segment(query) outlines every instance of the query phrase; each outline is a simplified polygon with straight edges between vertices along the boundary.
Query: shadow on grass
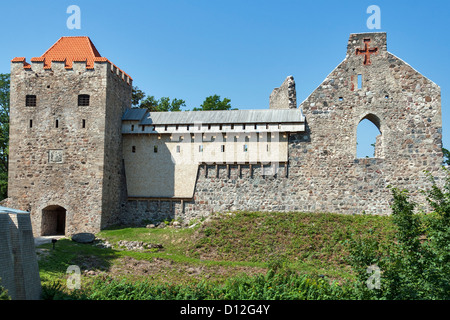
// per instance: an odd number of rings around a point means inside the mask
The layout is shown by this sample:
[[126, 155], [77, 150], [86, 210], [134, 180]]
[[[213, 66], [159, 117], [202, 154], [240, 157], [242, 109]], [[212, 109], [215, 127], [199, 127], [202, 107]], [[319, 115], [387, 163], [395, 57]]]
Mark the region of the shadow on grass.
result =
[[69, 266], [74, 265], [78, 266], [82, 272], [89, 270], [108, 271], [112, 265], [111, 261], [119, 256], [117, 251], [113, 249], [97, 247], [95, 244], [83, 244], [74, 242], [68, 239], [60, 239], [55, 245], [54, 250], [52, 244], [45, 244], [38, 247], [37, 248], [39, 268], [41, 274], [44, 278], [47, 276], [51, 277], [57, 274], [65, 274]]

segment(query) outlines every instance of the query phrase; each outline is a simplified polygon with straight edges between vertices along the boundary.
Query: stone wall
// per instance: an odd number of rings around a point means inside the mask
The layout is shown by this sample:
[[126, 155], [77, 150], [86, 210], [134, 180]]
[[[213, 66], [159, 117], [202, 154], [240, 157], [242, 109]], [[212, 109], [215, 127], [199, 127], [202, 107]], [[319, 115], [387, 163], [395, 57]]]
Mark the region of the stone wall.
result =
[[40, 299], [41, 295], [41, 287], [38, 264], [35, 249], [31, 221], [29, 213], [0, 213], [0, 285], [8, 290], [8, 295], [14, 300], [33, 300]]
[[121, 212], [121, 205], [126, 199], [126, 183], [123, 159], [122, 134], [122, 116], [128, 108], [131, 108], [131, 102], [132, 86], [131, 82], [124, 81], [123, 76], [120, 71], [113, 67], [112, 72], [108, 72], [107, 79], [105, 113], [105, 126], [104, 137], [105, 151], [103, 156], [104, 166], [102, 204], [102, 215], [101, 228], [117, 223]]
[[[408, 189], [414, 201], [425, 203], [420, 191], [430, 185], [424, 171], [428, 171], [439, 180], [441, 176], [442, 150], [442, 132], [440, 88], [403, 61], [387, 51], [386, 33], [351, 34], [348, 44], [346, 57], [300, 106], [305, 114], [307, 124], [305, 133], [289, 134], [287, 169], [280, 163], [281, 171], [276, 176], [262, 175], [260, 164], [233, 166], [219, 166], [218, 176], [214, 166], [204, 168], [200, 165], [193, 201], [184, 201], [182, 210], [172, 212], [173, 216], [187, 219], [208, 215], [212, 212], [242, 210], [328, 212], [351, 214], [390, 214], [391, 193], [388, 186]], [[376, 125], [382, 134], [376, 138], [375, 158], [360, 159], [356, 157], [357, 125], [365, 118]], [[132, 210], [134, 216], [146, 216], [136, 205]], [[150, 216], [154, 213], [150, 208], [146, 215]], [[223, 174], [228, 169], [231, 174]], [[361, 85], [357, 85], [359, 76]]]
[[288, 76], [279, 88], [275, 88], [272, 92], [269, 98], [269, 109], [286, 109], [297, 108], [296, 92], [295, 83], [293, 76]]

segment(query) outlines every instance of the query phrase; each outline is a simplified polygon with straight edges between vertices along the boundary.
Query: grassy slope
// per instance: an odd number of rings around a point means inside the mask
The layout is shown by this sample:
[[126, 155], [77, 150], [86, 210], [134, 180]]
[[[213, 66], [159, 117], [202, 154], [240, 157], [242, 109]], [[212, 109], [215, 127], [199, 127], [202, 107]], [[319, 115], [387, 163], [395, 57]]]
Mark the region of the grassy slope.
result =
[[77, 244], [69, 240], [58, 241], [56, 250], [52, 250], [50, 244], [40, 247], [48, 253], [42, 256], [39, 263], [42, 281], [48, 283], [56, 279], [65, 279], [67, 266], [74, 264], [79, 265], [82, 270], [100, 269], [117, 277], [125, 276], [137, 278], [141, 277], [163, 282], [180, 283], [203, 279], [221, 282], [233, 275], [241, 273], [260, 273], [273, 264], [284, 264], [302, 273], [322, 274], [334, 279], [343, 279], [351, 277], [351, 271], [346, 260], [349, 240], [356, 237], [378, 237], [384, 242], [392, 241], [393, 227], [390, 217], [381, 216], [296, 213], [239, 212], [234, 214], [216, 215], [196, 228], [184, 229], [168, 228], [162, 229], [128, 228], [104, 230], [98, 236], [112, 243], [122, 240], [137, 240], [149, 243], [161, 243], [165, 249], [158, 252], [135, 252], [112, 249], [104, 249], [89, 245]]

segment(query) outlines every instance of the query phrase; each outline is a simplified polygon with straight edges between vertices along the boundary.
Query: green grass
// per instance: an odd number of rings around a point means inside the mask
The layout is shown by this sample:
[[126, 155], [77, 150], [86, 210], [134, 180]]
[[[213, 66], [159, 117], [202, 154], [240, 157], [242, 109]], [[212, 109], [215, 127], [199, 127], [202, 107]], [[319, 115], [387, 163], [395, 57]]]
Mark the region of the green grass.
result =
[[141, 252], [100, 248], [87, 244], [78, 244], [67, 239], [58, 241], [53, 251], [51, 243], [40, 247], [48, 253], [41, 257], [39, 263], [44, 288], [51, 288], [55, 282], [64, 282], [68, 265], [79, 265], [82, 271], [95, 269], [101, 271], [101, 275], [90, 277], [82, 275], [84, 286], [92, 285], [98, 277], [111, 277], [118, 281], [125, 279], [132, 281], [150, 281], [154, 284], [164, 284], [194, 286], [203, 281], [222, 285], [231, 278], [246, 275], [261, 275], [274, 268], [287, 268], [299, 274], [314, 276], [323, 275], [330, 279], [342, 282], [350, 279], [354, 276], [347, 260], [350, 239], [375, 237], [383, 242], [393, 241], [394, 228], [391, 217], [386, 216], [297, 213], [247, 212], [237, 212], [230, 214], [217, 214], [197, 227], [191, 228], [165, 228], [161, 229], [133, 228], [117, 228], [101, 231], [97, 236], [115, 245], [119, 240], [139, 241], [162, 244], [163, 250], [155, 252]]
[[235, 261], [247, 261], [268, 263], [272, 260], [282, 259], [292, 264], [301, 271], [310, 272], [314, 270], [323, 273], [343, 274], [350, 271], [346, 259], [348, 255], [348, 241], [353, 237], [378, 237], [386, 241], [392, 240], [394, 229], [390, 217], [384, 216], [351, 215], [300, 213], [273, 213], [239, 212], [219, 219], [215, 219], [200, 228], [190, 250], [190, 255], [207, 259]]

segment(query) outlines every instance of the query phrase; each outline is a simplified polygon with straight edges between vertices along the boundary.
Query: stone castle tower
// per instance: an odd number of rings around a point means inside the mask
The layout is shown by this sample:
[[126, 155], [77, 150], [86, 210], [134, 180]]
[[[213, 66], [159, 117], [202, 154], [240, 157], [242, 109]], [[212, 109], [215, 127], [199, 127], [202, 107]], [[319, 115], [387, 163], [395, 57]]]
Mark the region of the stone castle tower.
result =
[[31, 212], [34, 233], [40, 235], [73, 233], [77, 230], [88, 232], [97, 231], [119, 215], [123, 183], [123, 175], [121, 135], [121, 118], [126, 109], [131, 108], [132, 79], [107, 59], [101, 56], [88, 37], [62, 37], [40, 57], [32, 58], [30, 64], [23, 58], [13, 58], [11, 65], [10, 149], [8, 201], [15, 207]]

